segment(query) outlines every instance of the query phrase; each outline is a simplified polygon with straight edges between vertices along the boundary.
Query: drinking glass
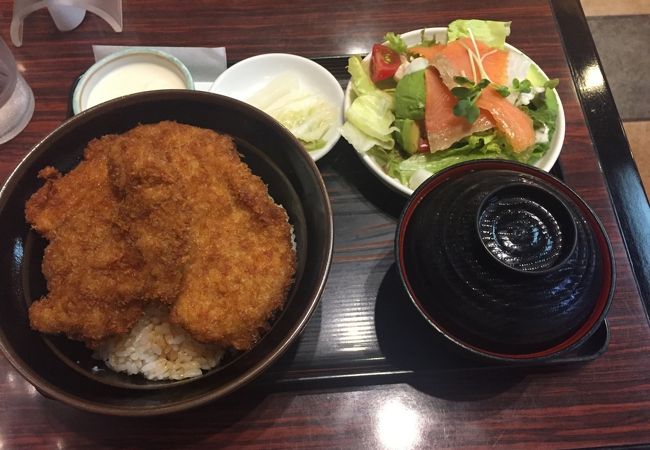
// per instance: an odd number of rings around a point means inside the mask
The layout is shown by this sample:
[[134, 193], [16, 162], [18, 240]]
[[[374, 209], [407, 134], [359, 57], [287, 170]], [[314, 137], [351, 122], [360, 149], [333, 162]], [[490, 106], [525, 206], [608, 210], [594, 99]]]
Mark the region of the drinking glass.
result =
[[31, 89], [23, 77], [18, 71], [14, 56], [4, 40], [0, 36], [0, 144], [4, 143], [12, 139], [24, 129], [31, 119], [34, 109], [34, 97]]

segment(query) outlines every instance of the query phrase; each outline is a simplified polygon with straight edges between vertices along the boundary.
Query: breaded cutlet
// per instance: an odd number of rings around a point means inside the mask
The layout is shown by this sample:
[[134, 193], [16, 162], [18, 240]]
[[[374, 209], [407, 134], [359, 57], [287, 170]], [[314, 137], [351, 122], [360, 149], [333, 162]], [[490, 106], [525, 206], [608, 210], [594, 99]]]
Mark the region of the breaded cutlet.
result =
[[106, 150], [118, 137], [106, 136], [90, 143], [85, 152], [84, 160], [64, 177], [53, 167], [44, 168], [39, 175], [46, 182], [26, 203], [26, 218], [35, 230], [49, 240], [42, 262], [42, 269], [47, 282], [48, 294], [30, 306], [29, 319], [33, 328], [46, 333], [64, 333], [70, 337], [91, 343], [109, 336], [129, 331], [142, 314], [142, 303], [139, 299], [144, 286], [140, 274], [143, 267], [143, 259], [126, 240], [123, 231], [114, 225], [118, 206], [108, 182], [106, 159]]
[[232, 138], [212, 131], [170, 122], [142, 125], [120, 135], [110, 135], [90, 142], [81, 163], [64, 176], [51, 166], [40, 171], [45, 183], [26, 203], [26, 218], [49, 241], [43, 260], [43, 272], [47, 280], [48, 294], [31, 305], [29, 313], [32, 328], [47, 333], [64, 333], [91, 346], [110, 336], [128, 332], [142, 314], [147, 303], [164, 302], [171, 306], [170, 320], [182, 326], [197, 340], [242, 350], [251, 348], [275, 313], [283, 307], [294, 275], [296, 262], [291, 230], [285, 210], [273, 202], [264, 183], [241, 161]]
[[[126, 133], [132, 143], [128, 152], [110, 152], [109, 157], [111, 180], [129, 216], [125, 231], [135, 237], [136, 247], [149, 258], [165, 259], [168, 247], [185, 246], [186, 254], [177, 262], [184, 267], [184, 277], [178, 296], [171, 309], [170, 319], [184, 328], [197, 340], [242, 350], [250, 348], [266, 328], [274, 313], [283, 306], [295, 271], [295, 256], [290, 225], [285, 211], [270, 198], [266, 185], [241, 161], [232, 138], [213, 131], [171, 122], [164, 122], [153, 125], [142, 125]], [[147, 220], [132, 220], [140, 211], [146, 211]]]
[[[178, 176], [174, 165], [169, 158], [175, 158], [182, 164], [189, 162], [184, 151], [176, 145], [174, 133], [164, 127], [150, 126], [141, 126], [122, 134], [116, 142], [108, 151], [108, 175], [113, 192], [118, 202], [116, 223], [126, 236], [127, 240], [138, 252], [146, 263], [145, 275], [147, 279], [144, 294], [147, 298], [170, 304], [175, 302], [180, 292], [185, 272], [190, 214], [184, 198], [185, 192], [177, 188]], [[193, 170], [188, 164], [186, 170]]]

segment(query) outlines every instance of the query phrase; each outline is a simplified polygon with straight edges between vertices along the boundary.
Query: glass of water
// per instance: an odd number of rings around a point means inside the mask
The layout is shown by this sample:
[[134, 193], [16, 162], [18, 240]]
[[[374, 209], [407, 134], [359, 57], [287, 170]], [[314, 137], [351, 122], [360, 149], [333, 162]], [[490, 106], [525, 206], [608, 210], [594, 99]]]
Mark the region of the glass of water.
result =
[[17, 69], [16, 63], [13, 54], [2, 38], [0, 36], [0, 144], [4, 143], [12, 139], [24, 129], [31, 119], [34, 109], [34, 98], [32, 90]]

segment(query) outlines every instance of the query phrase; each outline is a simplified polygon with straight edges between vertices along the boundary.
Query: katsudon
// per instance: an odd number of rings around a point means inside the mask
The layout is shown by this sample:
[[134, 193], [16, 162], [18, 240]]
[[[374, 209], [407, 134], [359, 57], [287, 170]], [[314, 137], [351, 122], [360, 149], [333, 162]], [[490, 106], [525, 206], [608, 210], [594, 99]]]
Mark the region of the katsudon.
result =
[[[26, 203], [26, 219], [48, 242], [42, 265], [49, 293], [29, 306], [30, 326], [43, 333], [62, 333], [89, 346], [114, 369], [138, 374], [147, 365], [146, 378], [180, 378], [197, 375], [196, 367], [186, 374], [181, 370], [155, 371], [156, 362], [171, 368], [177, 359], [181, 365], [187, 364], [187, 354], [201, 356], [203, 371], [219, 360], [205, 355], [220, 355], [226, 350], [250, 350], [269, 327], [274, 315], [283, 308], [295, 274], [296, 256], [292, 227], [284, 208], [273, 201], [263, 181], [241, 160], [232, 137], [210, 130], [168, 121], [139, 126], [119, 135], [107, 135], [89, 143], [82, 162], [65, 175], [52, 168], [44, 168], [40, 174], [46, 183]], [[136, 342], [161, 342], [176, 346], [145, 358], [139, 348], [122, 360], [114, 355]]]

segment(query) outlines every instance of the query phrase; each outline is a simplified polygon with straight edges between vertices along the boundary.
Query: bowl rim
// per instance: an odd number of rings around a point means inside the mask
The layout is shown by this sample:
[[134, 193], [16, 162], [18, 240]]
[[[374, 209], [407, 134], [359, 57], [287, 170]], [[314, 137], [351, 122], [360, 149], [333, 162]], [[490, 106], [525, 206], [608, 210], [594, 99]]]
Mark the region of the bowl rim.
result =
[[[221, 87], [221, 84], [239, 70], [255, 64], [261, 61], [275, 61], [280, 63], [284, 60], [294, 62], [311, 68], [324, 77], [323, 79], [327, 81], [328, 86], [337, 92], [337, 99], [333, 102], [333, 106], [338, 110], [337, 118], [339, 123], [335, 123], [333, 135], [323, 148], [308, 152], [315, 162], [322, 158], [330, 152], [341, 138], [340, 127], [343, 123], [343, 105], [345, 98], [345, 93], [339, 82], [330, 71], [315, 61], [311, 59], [295, 54], [274, 52], [275, 53], [265, 53], [252, 56], [240, 60], [225, 70], [218, 76], [210, 87], [209, 91], [213, 93], [228, 96], [230, 95]], [[335, 99], [327, 98], [328, 102]]]
[[100, 59], [87, 69], [79, 78], [74, 88], [72, 95], [72, 106], [73, 114], [78, 114], [90, 108], [86, 107], [84, 109], [81, 100], [82, 93], [90, 79], [100, 70], [117, 60], [127, 58], [136, 58], [139, 56], [151, 56], [159, 58], [170, 63], [178, 69], [187, 90], [195, 90], [193, 77], [186, 65], [178, 58], [162, 50], [145, 47], [131, 47], [125, 49], [119, 50]]
[[[297, 322], [292, 325], [288, 334], [275, 346], [271, 352], [238, 377], [200, 396], [177, 401], [169, 405], [150, 407], [106, 404], [85, 399], [69, 391], [62, 390], [33, 370], [8, 343], [5, 331], [0, 327], [0, 351], [7, 359], [14, 369], [44, 396], [85, 411], [109, 415], [131, 417], [162, 415], [182, 411], [206, 404], [233, 392], [244, 386], [262, 373], [284, 353], [301, 333], [320, 303], [331, 267], [334, 238], [332, 209], [324, 181], [314, 161], [303, 150], [296, 155], [309, 165], [318, 191], [321, 195], [326, 215], [326, 234], [323, 247], [324, 251], [318, 260], [320, 264], [320, 272], [312, 290], [313, 294], [307, 308], [302, 311]], [[0, 212], [4, 209], [9, 197], [18, 186], [30, 163], [62, 135], [66, 134], [69, 129], [94, 120], [101, 116], [105, 110], [146, 102], [158, 102], [166, 100], [180, 100], [230, 103], [235, 109], [244, 110], [257, 116], [260, 120], [281, 131], [288, 139], [292, 140], [297, 148], [302, 148], [296, 138], [274, 120], [248, 104], [229, 97], [206, 92], [183, 90], [159, 90], [142, 92], [110, 100], [80, 113], [67, 119], [31, 148], [15, 167], [0, 188]], [[106, 389], [115, 389], [107, 384], [101, 384]], [[183, 385], [166, 390], [181, 389]]]
[[[557, 139], [557, 144], [555, 148], [549, 148], [543, 157], [531, 166], [540, 168], [547, 172], [550, 171], [558, 159], [563, 146], [566, 130], [566, 119], [562, 102], [556, 88], [552, 88], [558, 104], [558, 115], [556, 121], [556, 128], [553, 139]], [[413, 194], [414, 190], [385, 173], [377, 162], [371, 156], [366, 153], [361, 153], [354, 149], [361, 160], [380, 180], [383, 184], [402, 195], [409, 196]], [[408, 37], [419, 36], [422, 31], [436, 35], [442, 33], [446, 33], [448, 27], [426, 27], [408, 31], [400, 34], [401, 38]], [[527, 58], [546, 78], [550, 78], [546, 74], [533, 59], [517, 48], [506, 42], [505, 47], [510, 50], [520, 54]], [[344, 104], [344, 113], [349, 108], [353, 100], [353, 95], [350, 82], [345, 89]], [[369, 60], [370, 52], [362, 59]], [[544, 164], [538, 165], [543, 160]]]
[[[488, 360], [511, 363], [527, 363], [547, 360], [572, 350], [584, 343], [599, 327], [606, 317], [612, 302], [616, 283], [616, 264], [613, 254], [612, 245], [604, 226], [593, 210], [576, 192], [562, 181], [539, 168], [515, 161], [483, 159], [464, 162], [446, 168], [435, 174], [420, 185], [408, 200], [399, 217], [394, 244], [394, 248], [399, 276], [410, 300], [424, 319], [439, 333], [456, 346], [470, 354]], [[408, 274], [405, 267], [404, 250], [405, 233], [412, 215], [425, 196], [441, 184], [451, 179], [460, 177], [467, 173], [483, 170], [509, 170], [516, 173], [524, 173], [540, 178], [549, 183], [569, 197], [582, 212], [584, 220], [590, 224], [595, 235], [596, 245], [605, 251], [598, 255], [604, 260], [602, 289], [599, 293], [595, 306], [583, 324], [570, 336], [558, 344], [537, 352], [517, 354], [501, 353], [485, 349], [467, 342], [456, 336], [435, 320], [416, 295], [410, 283]]]

